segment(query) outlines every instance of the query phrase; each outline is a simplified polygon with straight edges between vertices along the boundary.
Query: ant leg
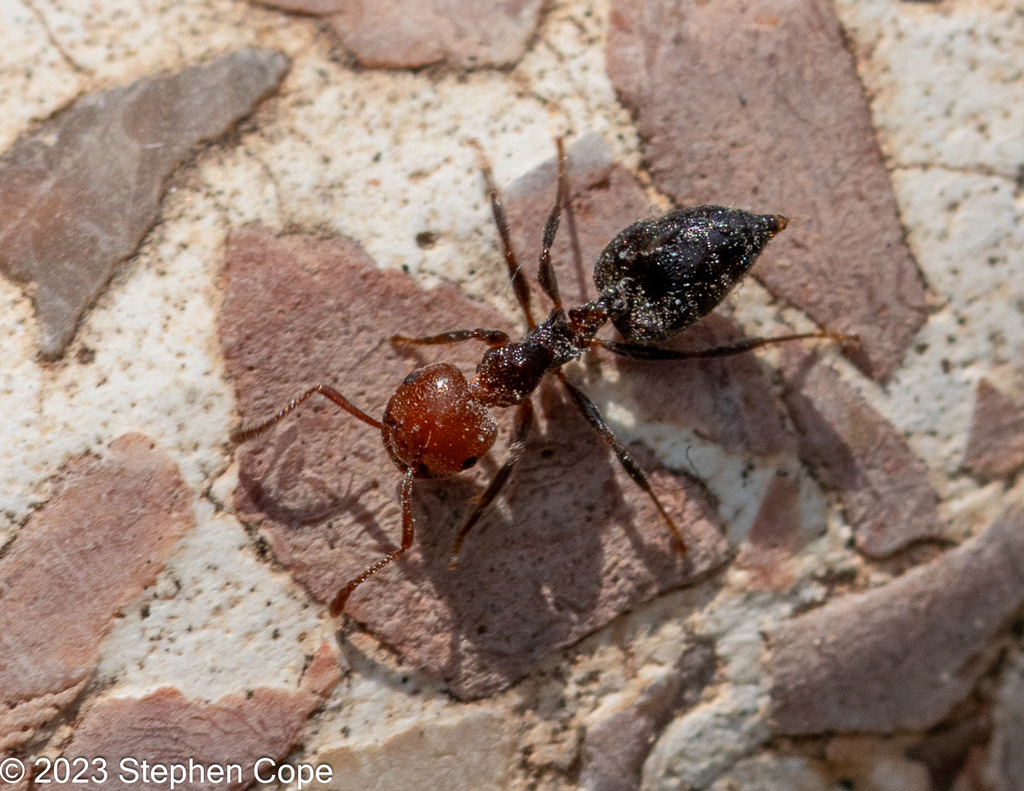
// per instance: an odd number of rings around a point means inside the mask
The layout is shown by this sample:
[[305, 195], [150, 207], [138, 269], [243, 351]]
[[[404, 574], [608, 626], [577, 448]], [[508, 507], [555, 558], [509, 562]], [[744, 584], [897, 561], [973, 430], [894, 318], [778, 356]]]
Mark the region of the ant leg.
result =
[[493, 217], [498, 230], [512, 286], [525, 317], [529, 330], [537, 326], [531, 310], [529, 285], [518, 261], [512, 245], [509, 226], [500, 194], [494, 180], [490, 164], [480, 144], [474, 140], [469, 140], [470, 144], [478, 150], [480, 166], [485, 183], [485, 187], [491, 203]]
[[540, 255], [538, 279], [542, 288], [552, 301], [556, 310], [562, 310], [562, 303], [558, 289], [557, 280], [551, 260], [551, 248], [558, 230], [563, 201], [567, 200], [568, 188], [568, 181], [566, 169], [566, 157], [562, 138], [556, 138], [558, 162], [558, 178], [556, 199], [547, 219], [543, 233], [542, 251]]
[[485, 491], [475, 499], [473, 511], [460, 529], [454, 542], [449, 564], [450, 570], [457, 567], [462, 546], [466, 537], [488, 506], [499, 493], [525, 449], [526, 441], [533, 423], [533, 409], [530, 401], [526, 400], [520, 404], [517, 411], [512, 443], [509, 449], [509, 455]]
[[480, 340], [492, 347], [504, 346], [509, 340], [508, 334], [501, 330], [480, 328], [471, 330], [467, 329], [454, 330], [431, 336], [415, 338], [399, 335], [394, 335], [390, 338], [392, 343], [403, 343], [427, 345], [453, 344], [469, 340]]
[[247, 429], [237, 429], [231, 432], [230, 439], [234, 444], [240, 444], [262, 433], [278, 422], [313, 395], [318, 394], [330, 400], [359, 419], [377, 429], [381, 430], [383, 425], [352, 404], [337, 391], [327, 385], [319, 385], [312, 388], [290, 402], [274, 416], [258, 424]]
[[414, 526], [412, 512], [412, 496], [413, 472], [410, 468], [406, 473], [402, 481], [400, 494], [403, 517], [403, 529], [401, 547], [387, 554], [350, 581], [337, 593], [330, 605], [330, 614], [335, 617], [343, 612], [348, 599], [357, 586], [397, 559], [412, 545], [414, 534]]
[[678, 552], [683, 553], [687, 551], [685, 543], [677, 526], [655, 494], [644, 470], [633, 460], [605, 422], [594, 404], [584, 393], [571, 383], [562, 371], [558, 370], [556, 374], [566, 388], [578, 409], [600, 435], [606, 444], [612, 448], [624, 469], [641, 489], [647, 493], [664, 519], [672, 534]]
[[578, 300], [581, 305], [587, 302], [588, 285], [583, 260], [582, 250], [576, 223], [575, 213], [572, 207], [572, 195], [567, 174], [564, 192], [564, 210], [569, 234], [574, 266], [576, 273], [578, 285]]
[[620, 356], [644, 360], [679, 360], [699, 358], [723, 357], [743, 353], [762, 346], [784, 342], [807, 339], [833, 339], [844, 345], [855, 345], [860, 343], [860, 337], [856, 335], [847, 335], [831, 332], [813, 332], [766, 338], [749, 338], [730, 344], [703, 350], [689, 351], [680, 351], [595, 339], [592, 344], [606, 349]]

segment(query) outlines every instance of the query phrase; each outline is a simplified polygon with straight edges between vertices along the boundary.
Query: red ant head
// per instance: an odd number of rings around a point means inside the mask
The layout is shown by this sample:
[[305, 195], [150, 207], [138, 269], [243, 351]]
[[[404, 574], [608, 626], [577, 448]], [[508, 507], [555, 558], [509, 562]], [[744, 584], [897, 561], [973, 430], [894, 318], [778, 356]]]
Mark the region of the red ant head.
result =
[[395, 464], [402, 470], [413, 470], [416, 477], [427, 478], [449, 477], [473, 466], [492, 446], [497, 436], [497, 425], [487, 408], [473, 398], [464, 375], [452, 365], [439, 363], [415, 370], [404, 380], [388, 403], [383, 419], [383, 441]]

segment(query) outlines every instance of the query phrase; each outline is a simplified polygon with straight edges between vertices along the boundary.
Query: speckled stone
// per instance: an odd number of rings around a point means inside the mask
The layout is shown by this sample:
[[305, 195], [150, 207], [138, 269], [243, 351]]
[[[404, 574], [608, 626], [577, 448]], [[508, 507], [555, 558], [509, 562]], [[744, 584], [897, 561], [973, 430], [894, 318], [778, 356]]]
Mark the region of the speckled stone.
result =
[[425, 789], [444, 789], [448, 791], [502, 791], [506, 789], [515, 754], [514, 728], [501, 709], [477, 708], [452, 714], [438, 721], [424, 722], [380, 742], [324, 749], [317, 754], [317, 761], [332, 766], [335, 778], [330, 784], [310, 786], [335, 791], [362, 791], [369, 788], [380, 788], [389, 791], [421, 791]]
[[971, 429], [963, 466], [972, 473], [985, 478], [996, 478], [1006, 476], [1024, 464], [1024, 409], [1014, 399], [998, 390], [986, 379], [981, 379], [978, 384]]
[[301, 13], [325, 17], [338, 37], [363, 66], [374, 68], [414, 68], [442, 62], [461, 68], [507, 66], [516, 62], [523, 54], [539, 20], [541, 0], [503, 0], [487, 3], [468, 2], [464, 0], [393, 0], [383, 3], [372, 0], [258, 0], [261, 4]]
[[608, 46], [608, 72], [622, 100], [634, 110], [655, 184], [682, 206], [717, 203], [793, 217], [791, 228], [774, 243], [779, 249], [754, 272], [772, 293], [803, 310], [820, 325], [831, 330], [862, 335], [862, 346], [848, 354], [866, 374], [882, 382], [892, 374], [925, 318], [924, 292], [918, 271], [905, 244], [893, 192], [874, 133], [867, 101], [842, 37], [833, 6], [824, 0], [803, 0], [782, 4], [766, 0], [701, 3], [694, 0], [619, 0], [612, 5]]
[[45, 357], [59, 357], [69, 344], [81, 316], [106, 285], [118, 264], [131, 255], [156, 219], [166, 178], [199, 142], [221, 135], [279, 85], [289, 62], [283, 54], [270, 50], [244, 49], [170, 76], [147, 77], [134, 84], [81, 98], [0, 157], [0, 271], [16, 282], [29, 284], [41, 330], [40, 349]]
[[194, 525], [191, 498], [174, 462], [143, 435], [125, 435], [114, 442], [102, 459], [86, 459], [70, 465], [56, 494], [41, 512], [23, 528], [0, 561], [3, 606], [0, 610], [0, 694], [0, 749], [8, 749], [25, 741], [42, 724], [75, 699], [98, 662], [100, 643], [118, 611], [154, 580], [176, 540]]
[[968, 695], [993, 658], [988, 649], [992, 638], [1024, 603], [1024, 509], [1013, 509], [977, 537], [885, 585], [862, 594], [847, 595], [780, 625], [770, 634], [771, 669], [774, 679], [772, 714], [776, 733], [796, 735], [840, 731], [887, 732], [902, 728], [917, 729], [934, 726]]
[[858, 549], [872, 557], [884, 557], [918, 540], [941, 537], [941, 528], [938, 519], [938, 495], [929, 482], [927, 468], [914, 454], [896, 428], [872, 408], [834, 371], [811, 354], [789, 349], [784, 356], [785, 387], [783, 396], [798, 433], [800, 455], [824, 486], [838, 494], [847, 520], [853, 528]]
[[672, 718], [698, 702], [703, 690], [712, 680], [715, 674], [716, 658], [713, 642], [704, 640], [695, 642], [684, 651], [670, 673], [644, 690], [638, 700], [599, 723], [588, 731], [581, 750], [579, 787], [588, 791], [636, 791], [640, 787], [643, 764], [656, 738]]
[[[253, 784], [255, 764], [261, 757], [281, 761], [300, 739], [307, 717], [322, 701], [318, 696], [306, 691], [261, 688], [224, 696], [211, 703], [189, 699], [172, 687], [164, 687], [140, 698], [110, 698], [98, 701], [78, 719], [68, 755], [106, 758], [108, 776], [103, 789], [156, 789], [169, 786], [170, 777], [142, 776], [142, 761], [151, 765], [182, 765], [176, 788], [201, 790], [226, 789], [237, 791]], [[197, 773], [194, 769], [189, 783], [190, 760], [205, 767], [238, 764], [240, 772], [217, 777]], [[273, 765], [261, 764], [262, 777], [273, 773]], [[61, 782], [51, 787], [72, 789], [80, 786]], [[136, 761], [122, 768], [124, 759]]]
[[992, 739], [989, 754], [987, 778], [995, 791], [1021, 791], [1024, 787], [1024, 658], [1018, 645], [1009, 654], [1001, 673], [991, 714], [992, 726]]

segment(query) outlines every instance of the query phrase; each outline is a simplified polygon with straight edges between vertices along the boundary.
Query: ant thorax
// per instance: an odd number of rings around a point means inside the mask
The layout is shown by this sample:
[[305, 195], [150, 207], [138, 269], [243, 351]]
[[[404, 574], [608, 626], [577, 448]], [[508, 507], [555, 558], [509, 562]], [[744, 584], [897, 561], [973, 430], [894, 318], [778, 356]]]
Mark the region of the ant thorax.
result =
[[477, 367], [477, 373], [469, 385], [476, 400], [490, 407], [508, 407], [520, 404], [534, 392], [545, 374], [583, 355], [590, 347], [590, 343], [597, 331], [607, 321], [608, 313], [602, 302], [597, 302], [572, 308], [569, 315], [562, 309], [554, 309], [545, 321], [537, 326], [520, 342], [510, 342], [486, 352]]

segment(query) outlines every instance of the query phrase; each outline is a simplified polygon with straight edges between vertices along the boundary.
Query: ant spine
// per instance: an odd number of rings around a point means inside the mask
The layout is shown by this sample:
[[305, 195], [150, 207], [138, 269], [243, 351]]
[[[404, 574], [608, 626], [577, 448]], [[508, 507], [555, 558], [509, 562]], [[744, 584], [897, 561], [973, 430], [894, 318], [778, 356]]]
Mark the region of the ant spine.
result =
[[[747, 273], [770, 239], [786, 227], [787, 218], [716, 206], [698, 207], [631, 224], [609, 243], [594, 266], [594, 279], [599, 291], [598, 299], [565, 309], [550, 255], [564, 209], [578, 271], [582, 270], [562, 140], [558, 138], [558, 192], [544, 227], [537, 280], [553, 307], [546, 319], [538, 324], [532, 312], [530, 288], [511, 243], [511, 232], [490, 166], [477, 142], [482, 174], [512, 286], [529, 331], [521, 341], [513, 341], [505, 331], [485, 328], [458, 329], [422, 338], [393, 335], [392, 343], [444, 345], [474, 340], [488, 345], [470, 381], [454, 366], [438, 362], [412, 371], [390, 397], [381, 422], [372, 418], [331, 387], [319, 385], [308, 390], [266, 421], [231, 433], [232, 442], [243, 443], [269, 429], [313, 395], [321, 395], [380, 432], [386, 450], [401, 474], [402, 543], [345, 584], [330, 603], [331, 615], [340, 615], [355, 588], [403, 555], [415, 539], [412, 506], [413, 481], [418, 478], [449, 478], [472, 467], [494, 445], [498, 429], [491, 408], [517, 408], [508, 456], [484, 491], [454, 539], [449, 567], [456, 567], [467, 536], [504, 486], [523, 453], [534, 419], [531, 396], [549, 372], [559, 380], [575, 406], [611, 449], [628, 475], [652, 500], [670, 532], [678, 553], [687, 551], [681, 531], [652, 488], [645, 472], [630, 456], [585, 393], [569, 381], [561, 367], [596, 347], [636, 359], [671, 360], [734, 355], [768, 344], [808, 338], [828, 338], [846, 343], [857, 339], [828, 332], [803, 333], [772, 338], [756, 338], [697, 352], [675, 352], [648, 345], [682, 332], [716, 307]], [[598, 332], [609, 320], [618, 328], [626, 343], [597, 339]]]

